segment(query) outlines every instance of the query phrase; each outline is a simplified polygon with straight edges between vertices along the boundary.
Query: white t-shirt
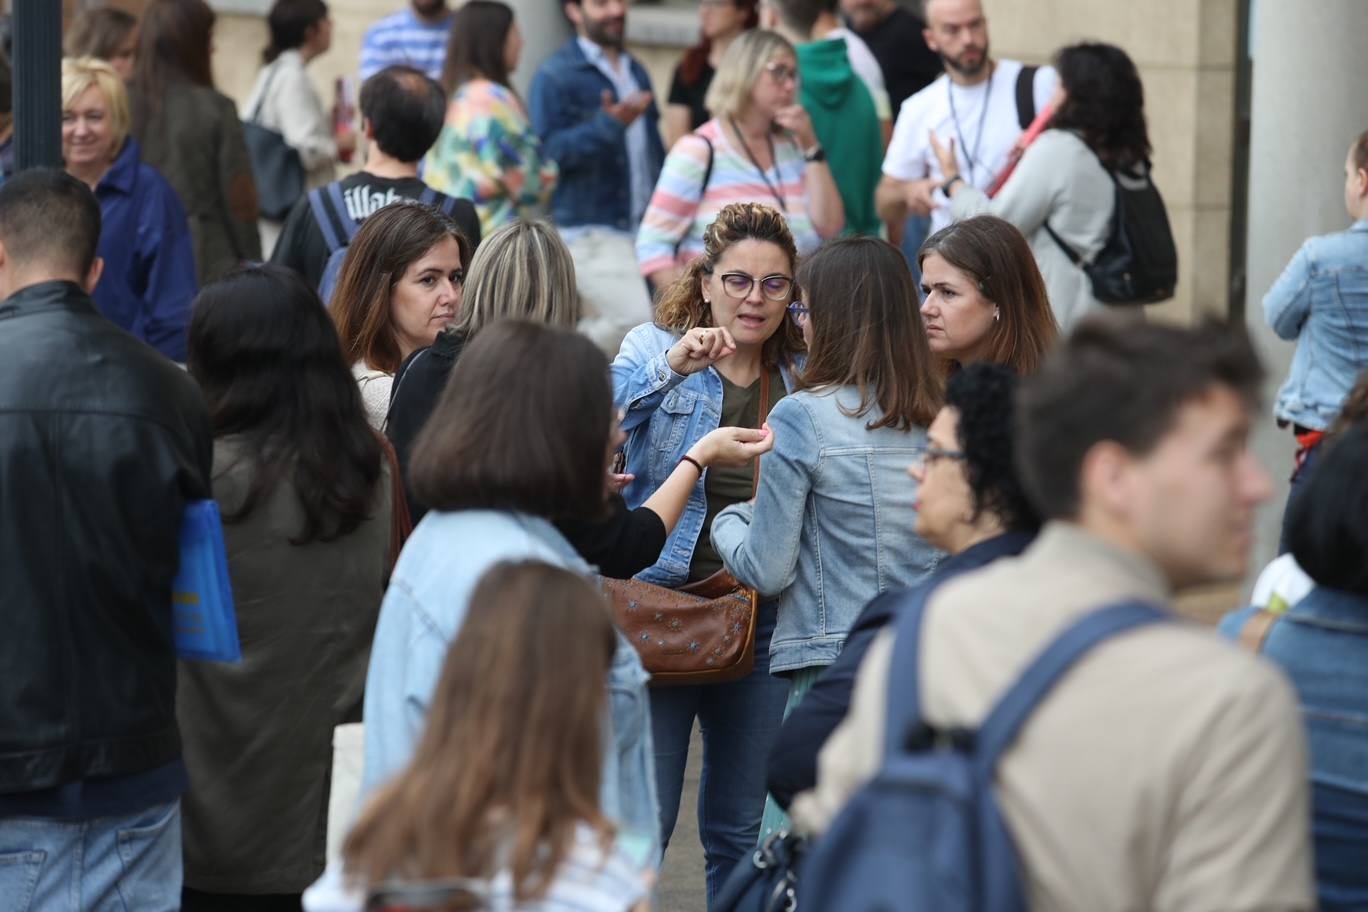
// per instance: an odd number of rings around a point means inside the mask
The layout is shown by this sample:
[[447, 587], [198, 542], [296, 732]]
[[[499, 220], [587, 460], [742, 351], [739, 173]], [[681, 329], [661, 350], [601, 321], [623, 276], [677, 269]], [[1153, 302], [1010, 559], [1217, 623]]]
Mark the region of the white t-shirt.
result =
[[864, 40], [847, 28], [840, 27], [830, 31], [824, 36], [826, 40], [843, 40], [846, 45], [848, 58], [854, 72], [866, 86], [874, 101], [877, 116], [880, 121], [888, 121], [892, 116], [890, 99], [879, 63]]
[[[986, 191], [1007, 162], [1010, 151], [1022, 131], [1016, 104], [1016, 81], [1023, 65], [1019, 61], [998, 60], [990, 79], [973, 86], [958, 86], [944, 73], [924, 89], [903, 101], [882, 168], [884, 174], [908, 181], [933, 177], [940, 181], [944, 177], [928, 138], [932, 130], [943, 146], [953, 137], [961, 175], [970, 185]], [[1057, 73], [1049, 66], [1039, 68], [1034, 79], [1035, 111], [1042, 111], [1049, 102], [1058, 80]], [[932, 212], [931, 231], [940, 230], [952, 221], [948, 199], [937, 193], [938, 207]]]

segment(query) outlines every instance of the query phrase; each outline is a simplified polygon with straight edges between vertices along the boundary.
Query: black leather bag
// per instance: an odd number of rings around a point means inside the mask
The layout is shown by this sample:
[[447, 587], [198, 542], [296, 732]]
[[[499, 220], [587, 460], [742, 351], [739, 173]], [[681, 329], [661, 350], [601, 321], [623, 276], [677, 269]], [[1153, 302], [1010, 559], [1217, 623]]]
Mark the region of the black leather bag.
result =
[[786, 830], [772, 835], [748, 856], [737, 863], [724, 882], [712, 907], [717, 912], [798, 912], [797, 869], [806, 846], [805, 838]]
[[305, 192], [306, 174], [298, 152], [288, 144], [281, 133], [263, 126], [258, 121], [261, 109], [276, 75], [276, 64], [272, 66], [261, 95], [249, 119], [243, 122], [243, 131], [257, 189], [259, 210], [263, 217], [276, 221], [283, 220], [290, 210]]

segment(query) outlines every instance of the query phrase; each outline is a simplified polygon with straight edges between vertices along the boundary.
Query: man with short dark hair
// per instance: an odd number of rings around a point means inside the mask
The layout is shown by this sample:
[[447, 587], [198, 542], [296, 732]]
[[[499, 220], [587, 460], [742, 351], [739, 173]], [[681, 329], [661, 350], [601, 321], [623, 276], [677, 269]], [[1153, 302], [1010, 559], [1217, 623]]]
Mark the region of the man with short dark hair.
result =
[[179, 562], [179, 530], [186, 503], [211, 496], [212, 431], [201, 394], [187, 373], [99, 314], [90, 297], [103, 266], [95, 254], [101, 227], [99, 206], [88, 186], [59, 170], [39, 169], [20, 173], [0, 186], [0, 535], [0, 607], [4, 628], [0, 650], [0, 906], [46, 910], [129, 908], [161, 910], [179, 909], [181, 888], [180, 797], [187, 784], [175, 711], [176, 659], [172, 636], [172, 584]]
[[426, 192], [433, 205], [449, 210], [474, 248], [481, 239], [479, 218], [471, 200], [453, 199], [428, 189], [418, 175], [419, 163], [441, 133], [446, 111], [446, 95], [435, 81], [410, 66], [390, 66], [375, 74], [362, 86], [359, 101], [366, 147], [365, 169], [307, 195], [294, 205], [284, 224], [270, 262], [296, 270], [311, 287], [318, 288], [333, 249], [320, 226], [320, 218], [328, 220], [337, 235], [346, 235], [347, 222], [359, 223], [379, 209], [399, 199], [419, 199]]
[[585, 314], [580, 327], [611, 359], [628, 330], [651, 319], [651, 304], [646, 286], [637, 269], [635, 238], [665, 157], [649, 77], [642, 65], [625, 50], [625, 21], [631, 0], [566, 0], [562, 8], [578, 33], [541, 65], [534, 78], [530, 94], [530, 118], [548, 153], [559, 165], [559, 178], [551, 203], [552, 216], [575, 261], [577, 283]]
[[[1245, 332], [1210, 323], [1197, 329], [1097, 319], [1083, 322], [1037, 374], [1022, 381], [1016, 413], [1018, 467], [1028, 495], [1049, 522], [1025, 553], [945, 583], [931, 594], [921, 623], [917, 664], [921, 718], [935, 732], [975, 731], [1032, 660], [1063, 631], [1101, 607], [1135, 599], [1163, 607], [1176, 589], [1239, 579], [1245, 569], [1256, 507], [1270, 496], [1270, 481], [1247, 447], [1262, 372]], [[1198, 910], [1308, 910], [1314, 907], [1305, 742], [1295, 697], [1277, 670], [1201, 628], [1175, 620], [1138, 627], [1105, 641], [1074, 663], [1034, 710], [996, 768], [993, 791], [1019, 857], [1021, 879], [1030, 908], [1083, 912], [1105, 909]], [[823, 830], [848, 797], [879, 768], [889, 690], [895, 630], [873, 643], [859, 674], [850, 713], [820, 752], [818, 787], [794, 799], [794, 820], [807, 830]]]

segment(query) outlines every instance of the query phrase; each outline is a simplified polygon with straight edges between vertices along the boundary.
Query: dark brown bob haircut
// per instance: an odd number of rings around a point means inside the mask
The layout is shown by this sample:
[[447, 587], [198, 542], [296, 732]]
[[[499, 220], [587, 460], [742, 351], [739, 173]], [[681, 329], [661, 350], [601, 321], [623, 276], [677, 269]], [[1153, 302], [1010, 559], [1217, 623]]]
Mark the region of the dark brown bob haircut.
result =
[[516, 511], [551, 519], [597, 517], [604, 510], [606, 458], [615, 413], [607, 359], [591, 341], [575, 332], [526, 321], [498, 321], [481, 330], [462, 353], [433, 412], [414, 444], [410, 476], [417, 500], [440, 512], [473, 509]]
[[1254, 408], [1264, 373], [1244, 327], [1208, 321], [1192, 329], [1117, 316], [1086, 317], [1033, 377], [1024, 378], [1019, 388], [1015, 421], [1018, 473], [1029, 498], [1046, 520], [1076, 518], [1080, 508], [1079, 474], [1087, 453], [1098, 443], [1110, 440], [1136, 456], [1145, 456], [1170, 432], [1181, 407], [1220, 386], [1232, 390]]
[[390, 307], [393, 290], [408, 268], [441, 241], [451, 237], [457, 241], [463, 271], [468, 271], [472, 252], [471, 245], [451, 218], [439, 210], [414, 200], [400, 200], [388, 205], [366, 218], [347, 249], [329, 307], [344, 350], [351, 364], [361, 360], [370, 368], [393, 374], [399, 369], [403, 359], [396, 336]]
[[[704, 253], [690, 262], [679, 279], [663, 291], [655, 310], [655, 325], [681, 336], [696, 327], [711, 327], [715, 325], [710, 306], [703, 300], [702, 281], [713, 274], [721, 258], [734, 244], [747, 240], [767, 242], [779, 247], [789, 259], [790, 269], [796, 270], [798, 258], [795, 243], [784, 215], [774, 208], [758, 203], [728, 203], [704, 231]], [[804, 347], [801, 331], [791, 320], [785, 319], [762, 347], [762, 362], [767, 368], [791, 364]], [[798, 297], [799, 289], [795, 281], [790, 302]]]
[[1022, 377], [1035, 373], [1059, 335], [1059, 328], [1048, 299], [1046, 288], [1029, 245], [1019, 230], [1009, 222], [993, 216], [977, 216], [950, 225], [931, 235], [920, 248], [917, 258], [919, 269], [930, 254], [939, 255], [950, 265], [967, 274], [977, 283], [981, 293], [999, 308], [1000, 318], [994, 323], [989, 341], [982, 354], [982, 360], [1010, 366]]
[[855, 386], [862, 400], [854, 415], [864, 416], [876, 407], [881, 412], [866, 425], [871, 430], [882, 427], [904, 430], [929, 426], [941, 404], [941, 383], [935, 368], [910, 271], [901, 252], [883, 240], [857, 237], [827, 243], [803, 262], [798, 274], [809, 309], [813, 341], [798, 381], [803, 388]]

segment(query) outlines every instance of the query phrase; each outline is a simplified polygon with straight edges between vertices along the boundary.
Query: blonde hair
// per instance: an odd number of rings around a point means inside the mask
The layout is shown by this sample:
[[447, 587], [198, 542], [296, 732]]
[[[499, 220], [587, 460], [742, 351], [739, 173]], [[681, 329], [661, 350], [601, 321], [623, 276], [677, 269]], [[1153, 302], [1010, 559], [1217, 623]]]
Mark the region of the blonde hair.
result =
[[127, 93], [122, 79], [108, 62], [91, 57], [64, 58], [62, 62], [62, 106], [64, 111], [70, 109], [79, 97], [91, 87], [97, 87], [104, 96], [109, 114], [113, 144], [113, 153], [117, 155], [130, 131], [130, 111]]
[[[720, 259], [735, 244], [749, 239], [776, 245], [788, 258], [791, 270], [796, 270], [798, 261], [796, 246], [784, 214], [773, 208], [756, 202], [739, 202], [725, 205], [704, 232], [704, 252], [689, 263], [681, 277], [663, 291], [655, 309], [654, 323], [661, 328], [681, 336], [694, 328], [715, 326], [712, 310], [703, 297], [702, 284], [714, 272]], [[762, 347], [762, 360], [767, 366], [791, 365], [804, 346], [801, 332], [792, 320], [784, 319], [779, 327]], [[796, 280], [791, 291], [790, 303], [797, 298], [799, 291]]]
[[479, 245], [470, 264], [459, 315], [449, 331], [468, 338], [490, 323], [504, 318], [523, 319], [567, 329], [574, 329], [580, 319], [581, 311], [573, 262], [570, 253], [556, 231], [546, 222], [520, 219], [495, 231]]
[[776, 32], [759, 29], [754, 29], [743, 33], [731, 43], [720, 62], [705, 99], [705, 105], [712, 117], [737, 116], [744, 114], [750, 104], [752, 89], [768, 64], [778, 55], [783, 53], [796, 58], [796, 51], [791, 43]]

